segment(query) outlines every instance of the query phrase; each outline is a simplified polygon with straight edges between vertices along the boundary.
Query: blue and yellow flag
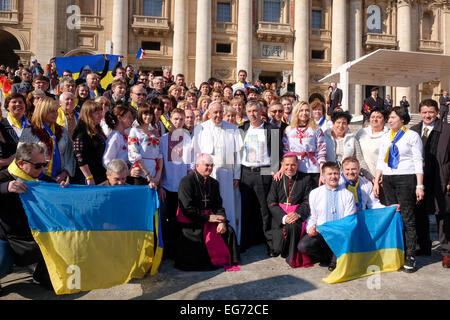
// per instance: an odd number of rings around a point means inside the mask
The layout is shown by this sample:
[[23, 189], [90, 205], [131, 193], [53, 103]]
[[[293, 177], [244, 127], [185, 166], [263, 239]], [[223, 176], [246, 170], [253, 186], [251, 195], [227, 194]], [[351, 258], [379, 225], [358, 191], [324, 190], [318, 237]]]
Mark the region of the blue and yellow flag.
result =
[[[92, 72], [99, 73], [103, 72], [105, 65], [106, 59], [105, 61], [104, 55], [93, 55], [89, 56], [60, 57], [55, 59], [56, 69], [57, 67], [58, 77], [61, 78], [65, 70], [71, 71], [74, 79], [76, 80], [80, 76], [80, 72], [85, 68], [89, 67]], [[112, 74], [114, 70], [113, 69], [118, 61], [119, 55], [107, 55], [109, 62], [109, 66], [107, 75], [100, 81], [100, 83], [103, 89], [106, 89], [109, 84], [111, 84], [114, 78]]]
[[[28, 190], [21, 198], [33, 236], [41, 249], [56, 294], [69, 294], [96, 289], [104, 289], [126, 283], [134, 278], [143, 278], [150, 269], [152, 274], [156, 273], [161, 261], [162, 253], [162, 244], [161, 233], [155, 235], [155, 229], [160, 231], [160, 221], [158, 213], [159, 203], [157, 192], [148, 187], [134, 186], [117, 186], [113, 187], [91, 186], [69, 186], [63, 189], [57, 184], [50, 184], [42, 182], [27, 182]], [[154, 219], [159, 226], [154, 227]]]
[[361, 211], [357, 213], [335, 221], [329, 222], [317, 227], [320, 233], [324, 238], [328, 245], [337, 257], [337, 265], [335, 270], [328, 275], [323, 281], [330, 284], [346, 281], [361, 277], [372, 275], [376, 272], [390, 272], [399, 270], [404, 264], [404, 246], [402, 229], [403, 229], [401, 214], [396, 211], [396, 207], [387, 207], [385, 208]]

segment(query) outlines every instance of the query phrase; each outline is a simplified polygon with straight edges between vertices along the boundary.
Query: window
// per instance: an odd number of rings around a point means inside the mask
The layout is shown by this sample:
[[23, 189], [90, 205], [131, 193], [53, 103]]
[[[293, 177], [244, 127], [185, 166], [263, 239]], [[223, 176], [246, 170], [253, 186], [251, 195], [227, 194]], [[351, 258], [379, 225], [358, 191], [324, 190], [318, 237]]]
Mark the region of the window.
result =
[[162, 12], [163, 0], [143, 0], [143, 16], [162, 17]]
[[0, 11], [10, 11], [12, 10], [12, 6], [11, 2], [13, 1], [9, 0], [0, 0]]
[[225, 53], [230, 54], [231, 52], [231, 44], [217, 43], [216, 46], [216, 53]]
[[217, 3], [217, 17], [216, 21], [219, 22], [231, 22], [231, 4], [229, 3]]
[[325, 59], [325, 51], [323, 50], [312, 50], [311, 54], [311, 58], [313, 59], [317, 59], [321, 60]]
[[322, 29], [322, 11], [318, 10], [313, 10], [312, 13], [312, 28], [315, 29]]
[[264, 0], [263, 7], [263, 21], [266, 22], [273, 22], [278, 23], [280, 22], [281, 10], [281, 4], [279, 0]]
[[143, 41], [141, 45], [141, 46], [143, 50], [156, 51], [161, 51], [161, 42]]
[[96, 11], [95, 8], [96, 2], [93, 0], [79, 0], [79, 5], [81, 12], [82, 15], [96, 15]]

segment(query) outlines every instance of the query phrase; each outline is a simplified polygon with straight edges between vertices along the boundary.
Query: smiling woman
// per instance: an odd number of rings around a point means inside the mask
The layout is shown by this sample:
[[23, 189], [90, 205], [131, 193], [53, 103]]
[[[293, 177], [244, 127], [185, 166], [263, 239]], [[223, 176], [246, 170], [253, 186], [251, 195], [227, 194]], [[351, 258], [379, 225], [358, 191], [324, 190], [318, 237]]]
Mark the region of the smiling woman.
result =
[[75, 161], [73, 153], [73, 146], [67, 130], [56, 123], [58, 116], [58, 104], [54, 99], [46, 97], [40, 100], [37, 105], [31, 120], [31, 126], [23, 130], [20, 138], [20, 142], [32, 142], [36, 143], [41, 142], [47, 147], [47, 152], [49, 156], [50, 164], [45, 174], [56, 179], [58, 183], [67, 179], [68, 176], [73, 176], [75, 171]]

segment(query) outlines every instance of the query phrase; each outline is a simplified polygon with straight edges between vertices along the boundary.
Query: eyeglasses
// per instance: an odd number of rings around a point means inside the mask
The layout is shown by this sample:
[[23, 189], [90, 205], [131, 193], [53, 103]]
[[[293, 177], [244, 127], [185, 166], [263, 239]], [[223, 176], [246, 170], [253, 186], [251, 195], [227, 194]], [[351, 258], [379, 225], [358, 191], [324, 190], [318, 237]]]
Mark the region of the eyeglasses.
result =
[[283, 113], [283, 110], [272, 110], [273, 113]]
[[240, 93], [236, 93], [235, 96], [243, 96], [245, 94]]
[[146, 96], [146, 94], [144, 93], [132, 93], [138, 96]]
[[42, 168], [44, 168], [48, 166], [49, 162], [48, 159], [46, 162], [42, 163], [34, 163], [30, 161], [23, 160], [23, 161], [32, 165], [33, 165], [36, 170], [38, 170]]

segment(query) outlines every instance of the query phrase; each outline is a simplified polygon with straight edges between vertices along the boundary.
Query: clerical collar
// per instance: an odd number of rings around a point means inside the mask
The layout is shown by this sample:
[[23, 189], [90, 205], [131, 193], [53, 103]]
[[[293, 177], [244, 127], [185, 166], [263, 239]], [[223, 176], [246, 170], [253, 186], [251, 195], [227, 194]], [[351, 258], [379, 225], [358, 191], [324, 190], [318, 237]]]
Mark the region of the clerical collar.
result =
[[287, 178], [292, 179], [296, 178], [298, 174], [298, 171], [295, 175], [291, 176], [290, 176], [286, 174], [285, 175]]

